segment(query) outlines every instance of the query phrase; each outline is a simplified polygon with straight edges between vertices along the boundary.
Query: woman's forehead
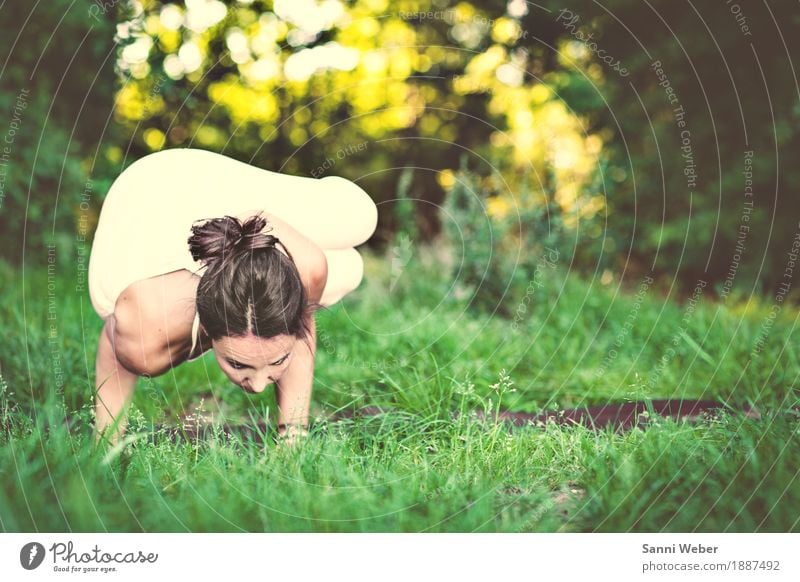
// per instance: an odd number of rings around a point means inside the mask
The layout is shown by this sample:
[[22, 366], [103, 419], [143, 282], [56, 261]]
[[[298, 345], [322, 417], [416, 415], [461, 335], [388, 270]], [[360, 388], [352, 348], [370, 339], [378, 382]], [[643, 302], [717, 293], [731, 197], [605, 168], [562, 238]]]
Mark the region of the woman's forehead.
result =
[[292, 336], [281, 335], [270, 338], [263, 338], [250, 334], [246, 336], [225, 336], [215, 342], [215, 349], [224, 357], [247, 363], [258, 362], [264, 360], [271, 361], [283, 357], [293, 346], [297, 339]]

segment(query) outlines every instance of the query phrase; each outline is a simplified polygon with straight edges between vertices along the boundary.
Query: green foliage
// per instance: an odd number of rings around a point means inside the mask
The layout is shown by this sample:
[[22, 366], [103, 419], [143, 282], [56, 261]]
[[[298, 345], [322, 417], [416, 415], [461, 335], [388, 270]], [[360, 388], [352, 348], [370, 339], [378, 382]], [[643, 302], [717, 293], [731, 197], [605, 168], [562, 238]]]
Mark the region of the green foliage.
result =
[[493, 199], [502, 199], [506, 193], [491, 190], [486, 180], [466, 168], [464, 161], [443, 203], [440, 215], [445, 235], [445, 245], [453, 251], [450, 271], [457, 293], [471, 297], [471, 305], [485, 312], [511, 317], [532, 285], [548, 284], [552, 288], [552, 278], [557, 263], [564, 270], [575, 250], [575, 241], [571, 240], [572, 232], [564, 226], [560, 208], [545, 197], [544, 203], [539, 202], [533, 192], [523, 183], [513, 198], [523, 201], [527, 206], [517, 206], [501, 216], [494, 215], [488, 208]]
[[[800, 15], [790, 3], [737, 5], [726, 2], [708, 2], [678, 10], [670, 1], [611, 0], [602, 3], [584, 2], [572, 6], [576, 34], [593, 35], [598, 46], [621, 61], [630, 73], [624, 79], [600, 62], [604, 80], [596, 89], [605, 102], [588, 115], [591, 125], [604, 127], [609, 135], [606, 148], [611, 164], [603, 177], [608, 204], [608, 230], [620, 250], [631, 248], [630, 258], [621, 252], [616, 255], [616, 270], [646, 271], [654, 261], [656, 272], [674, 274], [690, 288], [699, 277], [721, 283], [734, 267], [736, 287], [749, 292], [755, 284], [774, 289], [782, 277], [788, 249], [797, 230], [800, 199], [792, 194], [800, 180], [800, 166], [780, 162], [795, 155], [800, 145], [800, 110], [797, 106], [797, 85], [792, 81], [791, 42], [800, 29]], [[568, 91], [561, 95], [580, 111], [586, 111], [584, 95]], [[749, 228], [743, 254], [736, 249], [740, 226]], [[751, 176], [744, 176], [746, 151], [754, 151]], [[753, 213], [744, 219], [746, 201], [755, 203]], [[692, 165], [697, 177], [694, 184], [685, 173]], [[588, 66], [576, 65], [574, 75], [587, 71]], [[745, 196], [746, 187], [751, 186], [752, 197]], [[554, 1], [547, 6], [561, 10]], [[572, 39], [571, 30], [561, 27]]]
[[[115, 46], [113, 42], [116, 8], [103, 17], [94, 17], [91, 9], [98, 6], [90, 0], [54, 0], [33, 5], [25, 2], [6, 2], [0, 9], [0, 27], [8, 37], [0, 51], [0, 62], [4, 63], [0, 88], [0, 187], [0, 258], [18, 263], [43, 264], [47, 258], [45, 243], [56, 243], [63, 254], [74, 256], [81, 200], [90, 176], [89, 168], [102, 169], [104, 161], [92, 159], [101, 140], [115, 136], [114, 125], [109, 128], [108, 120], [112, 112], [115, 86], [114, 63]], [[98, 180], [90, 189], [94, 203], [104, 193]], [[97, 210], [93, 204], [84, 214], [91, 225]]]
[[[699, 276], [719, 286], [735, 264], [735, 288], [773, 287], [781, 281], [800, 206], [791, 193], [800, 178], [800, 168], [778, 163], [798, 148], [799, 110], [784, 43], [798, 28], [800, 17], [787, 2], [746, 8], [746, 34], [724, 1], [676, 11], [668, 0], [580, 2], [568, 8], [553, 0], [512, 10], [505, 0], [474, 2], [414, 0], [399, 3], [347, 2], [340, 17], [311, 30], [296, 16], [267, 2], [229, 3], [218, 21], [188, 29], [184, 2], [143, 1], [141, 14], [133, 15], [125, 2], [98, 16], [90, 0], [40, 2], [16, 43], [6, 43], [0, 105], [10, 115], [22, 89], [31, 89], [5, 173], [0, 256], [19, 262], [23, 230], [29, 258], [43, 259], [42, 244], [53, 237], [64, 255], [73, 255], [76, 221], [86, 218], [92, 227], [107, 186], [126, 162], [163, 147], [199, 147], [219, 151], [262, 167], [294, 174], [337, 174], [356, 179], [379, 201], [387, 201], [400, 186], [416, 200], [414, 221], [406, 217], [412, 206], [398, 201], [398, 222], [384, 215], [378, 239], [391, 241], [394, 229], [417, 225], [421, 239], [433, 240], [442, 226], [435, 209], [446, 196], [440, 173], [457, 170], [462, 153], [467, 151], [472, 169], [486, 181], [500, 173], [513, 191], [523, 191], [541, 175], [547, 178], [534, 188], [573, 220], [568, 226], [575, 240], [572, 265], [586, 273], [602, 272], [674, 274], [690, 288]], [[754, 211], [744, 224], [744, 152], [753, 150]], [[11, 31], [28, 18], [29, 5], [15, 1], [0, 9], [0, 26]], [[681, 129], [689, 129], [695, 183], [688, 184]], [[90, 177], [92, 202], [88, 216], [75, 210]], [[512, 272], [498, 266], [501, 280], [488, 283], [502, 295]], [[625, 77], [598, 57], [600, 48], [625, 68]], [[737, 237], [743, 224], [750, 228], [743, 253], [737, 258]], [[577, 210], [589, 201], [596, 206], [586, 222]], [[430, 10], [447, 17], [421, 19], [413, 15]], [[403, 176], [386, 168], [425, 168]], [[685, 127], [679, 127], [675, 108], [683, 107]], [[665, 75], [662, 79], [652, 66], [657, 60]], [[670, 103], [664, 82], [678, 99]], [[123, 83], [112, 73], [117, 64]]]

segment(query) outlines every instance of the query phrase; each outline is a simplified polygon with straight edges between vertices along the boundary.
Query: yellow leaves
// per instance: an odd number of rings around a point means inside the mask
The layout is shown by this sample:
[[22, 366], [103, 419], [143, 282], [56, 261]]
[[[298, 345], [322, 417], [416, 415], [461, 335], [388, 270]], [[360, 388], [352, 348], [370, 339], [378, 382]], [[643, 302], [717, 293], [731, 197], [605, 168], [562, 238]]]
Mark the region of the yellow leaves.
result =
[[251, 122], [260, 123], [272, 123], [277, 121], [279, 111], [278, 104], [274, 96], [268, 91], [258, 90], [241, 85], [235, 77], [229, 75], [224, 80], [210, 84], [208, 90], [209, 98], [214, 102], [226, 108], [232, 120], [235, 124]]
[[487, 212], [490, 217], [494, 219], [501, 219], [505, 218], [511, 209], [511, 205], [505, 196], [492, 196], [486, 201]]
[[[549, 167], [554, 173], [555, 200], [565, 212], [565, 220], [574, 225], [580, 219], [594, 216], [605, 208], [605, 201], [602, 196], [585, 194], [585, 189], [596, 167], [597, 159], [604, 143], [599, 135], [586, 136], [580, 119], [573, 114], [562, 101], [554, 99], [552, 90], [546, 84], [538, 83], [532, 86], [520, 87], [497, 86], [493, 88], [489, 108], [491, 114], [504, 117], [508, 128], [505, 132], [497, 131], [492, 134], [490, 144], [495, 148], [509, 148], [514, 165], [521, 168], [532, 167], [543, 173]], [[491, 215], [501, 216], [506, 208], [499, 200], [492, 203]]]
[[479, 93], [487, 90], [486, 84], [480, 81], [482, 80], [469, 76], [458, 76], [453, 81], [453, 90], [459, 94]]
[[397, 106], [382, 112], [381, 116], [385, 123], [385, 127], [393, 129], [399, 129], [411, 126], [416, 120], [416, 114], [412, 107], [404, 106]]
[[455, 174], [453, 170], [449, 169], [445, 169], [437, 175], [437, 181], [445, 190], [449, 190], [455, 183]]
[[553, 167], [557, 170], [574, 171], [579, 171], [578, 167], [581, 155], [582, 143], [579, 136], [568, 134], [563, 135], [557, 135], [553, 137], [550, 143], [552, 149], [551, 160]]
[[491, 114], [499, 116], [507, 114], [511, 111], [520, 107], [527, 107], [529, 98], [527, 91], [523, 88], [509, 87], [498, 87], [498, 89], [492, 93], [492, 96], [488, 104], [488, 109]]
[[455, 6], [454, 11], [455, 20], [459, 22], [465, 22], [469, 20], [474, 19], [477, 13], [475, 7], [471, 4], [467, 2], [460, 2]]
[[424, 105], [420, 101], [419, 94], [409, 85], [401, 81], [392, 81], [387, 84], [387, 104], [395, 106], [401, 106], [405, 105], [418, 106]]
[[286, 23], [270, 13], [264, 13], [257, 22], [247, 28], [248, 35], [252, 51], [257, 55], [261, 56], [274, 53], [279, 43], [284, 40], [288, 31], [288, 27]]
[[580, 125], [577, 118], [570, 112], [562, 101], [551, 101], [537, 108], [537, 119], [540, 123], [544, 123], [555, 130], [564, 131], [571, 133], [580, 131]]
[[447, 56], [449, 52], [444, 47], [436, 46], [430, 46], [425, 48], [425, 53], [432, 62], [437, 63], [446, 61]]
[[507, 134], [501, 131], [494, 131], [490, 136], [490, 143], [493, 148], [506, 148], [512, 145], [512, 143]]
[[597, 135], [590, 135], [585, 138], [585, 146], [586, 150], [589, 154], [596, 155], [600, 153], [603, 143], [602, 139]]
[[349, 100], [353, 108], [356, 115], [373, 111], [385, 105], [386, 101], [385, 91], [378, 83], [366, 82], [353, 87], [349, 92], [351, 96]]
[[173, 53], [178, 50], [181, 42], [181, 36], [180, 32], [172, 30], [163, 30], [158, 37], [158, 43], [159, 47], [163, 53]]
[[[455, 78], [452, 85], [456, 93], [463, 94], [481, 92], [492, 92], [494, 97], [507, 88], [513, 89], [524, 77], [515, 65], [508, 63], [508, 53], [503, 46], [495, 44], [485, 51], [473, 57], [465, 68], [465, 74]], [[520, 77], [512, 82], [511, 77]], [[501, 81], [498, 76], [508, 83]]]
[[144, 115], [144, 104], [139, 93], [137, 84], [128, 82], [118, 92], [115, 99], [115, 109], [118, 114], [127, 119], [137, 121], [143, 119]]
[[533, 106], [540, 105], [546, 102], [552, 96], [552, 90], [548, 86], [543, 83], [535, 83], [530, 89], [530, 101]]
[[442, 125], [438, 133], [438, 138], [446, 142], [452, 142], [456, 140], [458, 133], [457, 128], [452, 124]]
[[523, 107], [513, 110], [509, 116], [509, 124], [512, 129], [521, 130], [528, 130], [532, 129], [534, 122], [534, 116], [532, 111], [529, 108]]
[[[259, 19], [259, 15], [252, 9], [246, 6], [239, 6], [233, 7], [230, 8], [235, 11], [236, 19], [241, 26], [247, 26], [252, 24]], [[274, 14], [268, 14], [274, 18]], [[260, 17], [263, 18], [264, 14]]]
[[278, 108], [276, 100], [271, 94], [263, 92], [253, 96], [253, 92], [247, 91], [239, 103], [250, 101], [252, 107], [242, 116], [236, 115], [244, 120], [260, 122], [273, 122], [277, 121], [278, 115]]
[[144, 19], [144, 25], [143, 27], [144, 31], [151, 35], [155, 36], [160, 34], [162, 30], [165, 30], [165, 28], [162, 24], [159, 14], [151, 14]]
[[108, 146], [105, 151], [105, 155], [107, 160], [112, 164], [116, 164], [121, 162], [123, 157], [123, 153], [122, 149], [118, 146]]
[[282, 78], [282, 65], [276, 55], [268, 55], [260, 58], [255, 61], [249, 62], [239, 65], [239, 70], [248, 82], [250, 86], [263, 90], [270, 89], [280, 82]]
[[165, 134], [157, 128], [150, 128], [143, 132], [143, 140], [151, 151], [161, 150], [165, 142]]
[[148, 77], [151, 73], [151, 69], [150, 64], [146, 62], [136, 63], [131, 65], [129, 69], [133, 77], [137, 79], [144, 79]]
[[344, 42], [349, 46], [354, 46], [357, 48], [365, 48], [375, 46], [375, 39], [381, 31], [381, 26], [378, 20], [368, 16], [354, 18], [349, 26], [343, 32], [342, 42]]
[[325, 121], [319, 120], [312, 121], [310, 126], [311, 134], [316, 137], [323, 136], [330, 129], [330, 125]]
[[275, 126], [268, 125], [270, 126], [265, 125], [259, 129], [259, 137], [264, 143], [268, 143], [273, 141], [278, 138], [279, 134]]
[[297, 147], [301, 146], [306, 142], [308, 138], [308, 134], [305, 129], [299, 126], [295, 126], [290, 129], [288, 137], [290, 141], [293, 145]]
[[195, 132], [193, 137], [194, 141], [200, 145], [208, 147], [221, 147], [225, 144], [227, 137], [222, 131], [215, 127], [210, 125], [201, 125]]
[[384, 13], [388, 8], [389, 4], [388, 0], [362, 0], [361, 4], [363, 4], [367, 9], [373, 13]]
[[310, 122], [312, 117], [310, 107], [299, 107], [298, 109], [294, 110], [293, 115], [294, 120], [299, 124], [304, 125]]
[[435, 136], [437, 132], [441, 126], [441, 122], [434, 114], [429, 114], [422, 117], [419, 122], [419, 126], [422, 134], [428, 136]]
[[[424, 85], [422, 86], [417, 86], [416, 89], [422, 99], [424, 99], [425, 103], [435, 103], [439, 97], [439, 93], [435, 87]], [[455, 115], [454, 111], [441, 114], [447, 119], [453, 119]], [[444, 107], [451, 107], [455, 110], [458, 106], [451, 103], [443, 103]]]
[[593, 217], [604, 209], [606, 201], [604, 196], [600, 195], [595, 195], [588, 198], [582, 207], [581, 212], [584, 217], [588, 219]]
[[[488, 107], [485, 122], [497, 126], [487, 130], [489, 138], [483, 146], [494, 149], [502, 165], [527, 172], [552, 172], [559, 203], [577, 213], [594, 214], [603, 210], [603, 198], [584, 193], [605, 138], [585, 135], [580, 120], [569, 111], [547, 84], [533, 80], [526, 72], [532, 58], [525, 51], [509, 48], [526, 33], [516, 19], [503, 15], [493, 20], [476, 2], [463, 1], [442, 10], [437, 23], [402, 16], [428, 8], [416, 0], [363, 0], [342, 4], [344, 13], [323, 26], [327, 36], [312, 45], [287, 42], [291, 31], [302, 31], [303, 12], [294, 1], [284, 0], [283, 13], [235, 2], [227, 3], [227, 16], [222, 25], [187, 27], [191, 10], [154, 2], [145, 19], [146, 33], [156, 41], [153, 52], [145, 37], [125, 53], [131, 73], [143, 77], [121, 88], [117, 97], [117, 113], [133, 122], [164, 112], [160, 94], [150, 95], [152, 71], [145, 75], [146, 62], [156, 50], [167, 57], [163, 68], [182, 90], [207, 91], [209, 105], [224, 108], [233, 126], [243, 123], [256, 124], [261, 140], [270, 141], [281, 136], [296, 146], [315, 135], [346, 130], [375, 140], [416, 124], [415, 134], [445, 140], [454, 139], [466, 122], [460, 114], [469, 94], [486, 93]], [[207, 68], [217, 61], [221, 47], [238, 66], [237, 72], [222, 79], [206, 77]], [[450, 70], [460, 71], [449, 88], [428, 80], [411, 78], [415, 72], [441, 74]], [[558, 45], [571, 68], [581, 63], [585, 46], [569, 42]], [[220, 142], [219, 127], [200, 127], [194, 139], [210, 147]], [[165, 138], [159, 129], [148, 129], [142, 136], [149, 149], [162, 148]], [[497, 217], [507, 212], [509, 200], [492, 200], [490, 212]], [[452, 173], [442, 173], [438, 178], [443, 187], [452, 186]], [[285, 129], [274, 130], [283, 117], [292, 117]], [[467, 50], [476, 41], [487, 50], [478, 52]], [[271, 93], [280, 86], [280, 101]], [[301, 107], [313, 101], [313, 112]], [[336, 123], [349, 114], [346, 125]], [[200, 107], [195, 115], [207, 115]]]
[[565, 213], [565, 217], [571, 214], [574, 210], [578, 192], [578, 185], [574, 183], [569, 183], [565, 184], [560, 184], [555, 194], [555, 200], [561, 207]]
[[507, 54], [505, 49], [498, 45], [492, 45], [488, 50], [475, 56], [466, 67], [466, 74], [482, 79], [494, 77], [495, 69], [506, 61]]
[[405, 79], [412, 73], [412, 65], [414, 57], [414, 51], [411, 49], [399, 49], [399, 48], [392, 51], [390, 62], [390, 73], [393, 78], [398, 79]]
[[164, 103], [160, 93], [152, 91], [149, 93], [145, 93], [146, 88], [141, 83], [133, 82], [128, 82], [120, 88], [115, 98], [115, 106], [116, 114], [121, 117], [132, 121], [140, 121], [151, 117], [163, 111], [164, 107]]
[[372, 50], [362, 54], [361, 61], [361, 70], [366, 78], [377, 76], [375, 75], [385, 76], [388, 65], [388, 58], [386, 53], [382, 50]]
[[391, 19], [383, 23], [383, 27], [380, 37], [380, 45], [386, 47], [401, 47], [416, 45], [416, 33], [413, 27], [405, 21], [397, 19]]
[[598, 84], [602, 82], [604, 78], [603, 70], [602, 66], [597, 63], [591, 63], [587, 68], [587, 75], [594, 83]]
[[223, 103], [226, 97], [226, 91], [229, 90], [232, 83], [228, 82], [217, 82], [209, 85], [208, 90], [208, 95], [211, 100], [216, 103]]
[[415, 53], [415, 70], [419, 72], [426, 72], [431, 68], [432, 62], [429, 56], [425, 54], [421, 54]]
[[504, 44], [510, 44], [516, 41], [521, 36], [521, 28], [517, 20], [505, 17], [501, 17], [496, 20], [492, 28], [492, 39], [496, 42]]
[[[405, 77], [384, 74], [380, 75], [371, 74], [359, 78], [368, 79], [347, 89], [348, 99], [354, 110], [356, 115], [382, 109], [388, 106], [396, 106], [410, 109], [410, 113], [386, 113], [386, 119], [390, 127], [406, 127], [416, 119], [417, 111], [421, 111], [425, 105], [425, 100], [416, 87], [405, 82]], [[393, 52], [388, 57], [385, 52], [374, 51], [362, 58], [362, 66], [376, 69], [389, 65], [394, 59]]]

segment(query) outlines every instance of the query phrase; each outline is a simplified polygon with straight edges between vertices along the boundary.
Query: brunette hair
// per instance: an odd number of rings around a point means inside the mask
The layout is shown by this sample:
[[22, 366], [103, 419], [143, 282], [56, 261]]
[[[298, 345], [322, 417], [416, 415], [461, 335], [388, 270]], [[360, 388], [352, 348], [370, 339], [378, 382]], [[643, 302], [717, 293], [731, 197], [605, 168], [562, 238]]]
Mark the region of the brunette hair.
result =
[[[268, 221], [259, 214], [242, 221], [232, 216], [195, 221], [188, 242], [192, 257], [203, 262], [207, 268], [202, 276], [197, 289], [196, 306], [200, 320], [211, 339], [218, 339], [227, 336], [241, 337], [251, 333], [264, 339], [284, 334], [308, 341], [311, 332], [305, 318], [321, 305], [309, 301], [298, 270], [291, 254], [278, 238], [264, 231]], [[277, 244], [282, 247], [286, 255], [278, 249]]]

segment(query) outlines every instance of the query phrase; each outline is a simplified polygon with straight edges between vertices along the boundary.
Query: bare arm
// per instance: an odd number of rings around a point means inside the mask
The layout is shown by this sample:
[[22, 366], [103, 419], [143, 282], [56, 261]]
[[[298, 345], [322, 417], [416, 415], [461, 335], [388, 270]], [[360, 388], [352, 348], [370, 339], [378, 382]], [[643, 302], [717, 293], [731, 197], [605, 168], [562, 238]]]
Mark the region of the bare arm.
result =
[[[116, 443], [123, 436], [125, 429], [125, 409], [132, 399], [138, 375], [130, 371], [120, 362], [115, 354], [114, 345], [114, 334], [115, 320], [113, 315], [106, 320], [99, 339], [96, 363], [96, 392], [95, 411], [96, 415], [95, 434], [96, 442], [101, 440], [104, 436], [112, 443]], [[116, 427], [112, 426], [116, 419]]]
[[291, 437], [304, 433], [308, 425], [310, 401], [312, 392], [316, 346], [316, 333], [315, 318], [313, 314], [309, 316], [308, 322], [311, 332], [308, 342], [302, 341], [296, 342], [290, 364], [279, 380], [275, 383], [278, 408], [278, 425], [284, 425], [278, 432], [280, 436], [287, 435]]
[[[307, 433], [309, 410], [312, 391], [316, 350], [316, 329], [315, 312], [311, 312], [304, 321], [309, 330], [308, 341], [296, 341], [291, 361], [287, 369], [275, 385], [278, 408], [278, 425], [286, 425], [278, 431], [279, 436], [288, 436], [291, 442], [299, 436]], [[301, 271], [304, 275], [309, 302], [319, 302], [327, 283], [327, 263], [324, 253], [316, 248], [316, 258], [311, 258]]]

